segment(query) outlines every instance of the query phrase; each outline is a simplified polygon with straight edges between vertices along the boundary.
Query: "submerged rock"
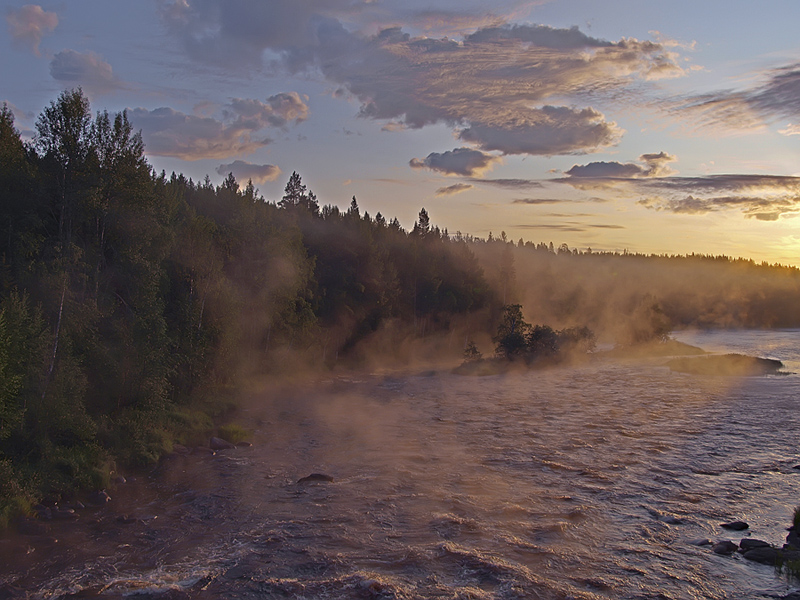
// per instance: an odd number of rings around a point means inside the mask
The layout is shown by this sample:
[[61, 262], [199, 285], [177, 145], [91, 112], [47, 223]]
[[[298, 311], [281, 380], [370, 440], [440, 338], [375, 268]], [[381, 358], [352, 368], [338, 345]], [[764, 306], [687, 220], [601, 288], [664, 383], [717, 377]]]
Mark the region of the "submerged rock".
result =
[[781, 552], [776, 548], [767, 545], [766, 547], [759, 547], [753, 548], [744, 552], [743, 556], [745, 559], [764, 564], [775, 566], [779, 565], [781, 561]]
[[334, 478], [330, 475], [318, 473], [313, 473], [308, 476], [302, 478], [297, 481], [298, 484], [311, 483], [315, 482], [326, 483], [334, 482]]
[[730, 541], [726, 540], [717, 542], [712, 548], [713, 552], [718, 554], [725, 555], [731, 555], [738, 549], [738, 545]]
[[740, 552], [743, 553], [756, 548], [762, 548], [771, 547], [771, 544], [765, 541], [751, 538], [743, 538], [740, 542]]
[[749, 524], [743, 521], [737, 521], [739, 520], [720, 524], [721, 527], [727, 529], [736, 531], [740, 531], [745, 530], [749, 528]]
[[787, 545], [800, 549], [800, 536], [794, 526], [789, 527], [789, 532], [786, 538]]
[[212, 437], [210, 440], [209, 446], [212, 450], [217, 451], [235, 449], [236, 447], [235, 445], [221, 438], [216, 437]]

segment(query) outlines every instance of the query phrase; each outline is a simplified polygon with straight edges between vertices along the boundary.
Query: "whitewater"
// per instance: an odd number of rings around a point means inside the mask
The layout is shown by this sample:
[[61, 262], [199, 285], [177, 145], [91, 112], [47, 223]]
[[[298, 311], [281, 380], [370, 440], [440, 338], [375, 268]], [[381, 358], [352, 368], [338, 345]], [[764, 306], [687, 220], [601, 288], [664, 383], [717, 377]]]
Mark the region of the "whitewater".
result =
[[[800, 587], [800, 583], [775, 568], [716, 553], [697, 542], [757, 538], [781, 546], [800, 498], [800, 402], [800, 330], [678, 332], [677, 339], [714, 352], [737, 352], [784, 361], [784, 374], [749, 377], [710, 377], [671, 372], [662, 358], [617, 359], [597, 358], [580, 364], [481, 377], [455, 375], [448, 370], [388, 372], [334, 378], [307, 386], [253, 392], [237, 416], [241, 424], [252, 431], [252, 448], [166, 457], [155, 470], [141, 473], [110, 491], [113, 500], [105, 507], [83, 509], [76, 520], [49, 522], [31, 532], [6, 535], [0, 542], [0, 597], [55, 598], [442, 598], [447, 599], [776, 598]], [[719, 526], [728, 520], [746, 520], [750, 529], [734, 533]], [[314, 473], [328, 475], [332, 480], [297, 482]]]

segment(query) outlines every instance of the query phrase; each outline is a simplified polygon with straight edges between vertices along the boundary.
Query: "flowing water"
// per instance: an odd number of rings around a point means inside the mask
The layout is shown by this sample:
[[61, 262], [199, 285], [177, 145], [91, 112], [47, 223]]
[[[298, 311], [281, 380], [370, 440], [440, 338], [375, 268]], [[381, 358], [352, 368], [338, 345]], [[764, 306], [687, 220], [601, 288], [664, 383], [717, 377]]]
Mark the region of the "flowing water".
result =
[[[716, 352], [734, 351], [784, 360], [789, 374], [752, 377], [705, 377], [671, 372], [661, 359], [623, 360], [599, 359], [581, 365], [482, 377], [457, 376], [448, 372], [380, 375], [330, 381], [314, 388], [258, 394], [240, 416], [253, 433], [254, 446], [209, 455], [173, 456], [153, 472], [116, 487], [107, 507], [81, 510], [78, 520], [50, 522], [1, 541], [0, 597], [279, 598], [777, 598], [800, 585], [771, 567], [713, 552], [698, 539], [739, 541], [745, 535], [782, 545], [796, 505], [800, 504], [800, 461], [800, 331], [683, 332], [677, 338]], [[719, 528], [720, 522], [746, 520], [751, 528], [741, 534]], [[297, 483], [312, 472], [331, 475], [334, 481]]]

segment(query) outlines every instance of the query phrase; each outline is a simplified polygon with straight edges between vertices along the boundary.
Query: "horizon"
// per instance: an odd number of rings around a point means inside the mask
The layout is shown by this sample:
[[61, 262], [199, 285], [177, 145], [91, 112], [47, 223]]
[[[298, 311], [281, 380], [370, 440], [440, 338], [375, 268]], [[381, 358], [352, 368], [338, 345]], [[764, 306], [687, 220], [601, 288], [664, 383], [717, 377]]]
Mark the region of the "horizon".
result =
[[24, 138], [31, 139], [38, 114], [65, 89], [82, 87], [95, 111], [127, 111], [134, 128], [142, 131], [147, 159], [154, 169], [219, 184], [230, 171], [242, 185], [250, 178], [268, 202], [278, 200], [291, 173], [296, 170], [322, 203], [346, 208], [354, 195], [363, 211], [397, 218], [408, 231], [423, 206], [436, 226], [484, 239], [504, 231], [510, 240], [564, 244], [574, 249], [638, 254], [723, 256], [800, 267], [800, 165], [800, 48], [792, 24], [800, 20], [800, 4], [783, 0], [759, 6], [746, 2], [672, 3], [668, 8], [625, 0], [600, 5], [586, 0], [522, 2], [504, 0], [488, 12], [476, 2], [386, 2], [346, 0], [205, 2], [182, 0], [110, 5], [94, 0], [79, 4], [2, 2], [5, 21], [0, 40], [9, 58], [0, 67], [0, 101], [7, 103]]

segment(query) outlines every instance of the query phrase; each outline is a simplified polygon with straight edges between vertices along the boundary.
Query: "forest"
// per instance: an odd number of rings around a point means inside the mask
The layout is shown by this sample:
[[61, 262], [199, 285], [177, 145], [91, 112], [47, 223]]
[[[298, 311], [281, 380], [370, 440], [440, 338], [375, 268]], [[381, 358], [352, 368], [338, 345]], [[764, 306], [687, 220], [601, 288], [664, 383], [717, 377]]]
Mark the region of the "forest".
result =
[[148, 164], [142, 139], [124, 113], [92, 112], [88, 99], [79, 88], [64, 92], [39, 114], [32, 141], [23, 140], [6, 105], [0, 111], [0, 523], [42, 499], [107, 486], [113, 470], [153, 464], [175, 444], [212, 429], [214, 418], [234, 404], [238, 393], [252, 379], [276, 381], [302, 373], [413, 363], [463, 355], [465, 348], [493, 353], [493, 337], [514, 305], [540, 332], [581, 332], [582, 337], [626, 345], [655, 338], [676, 327], [800, 327], [800, 270], [727, 257], [659, 256], [581, 251], [490, 236], [486, 239], [454, 234], [433, 225], [424, 207], [410, 231], [393, 218], [362, 212], [354, 196], [346, 209], [322, 203], [294, 171], [280, 199], [266, 200], [250, 182], [242, 186], [231, 174], [218, 186], [156, 171]]

